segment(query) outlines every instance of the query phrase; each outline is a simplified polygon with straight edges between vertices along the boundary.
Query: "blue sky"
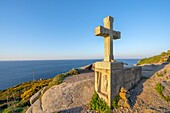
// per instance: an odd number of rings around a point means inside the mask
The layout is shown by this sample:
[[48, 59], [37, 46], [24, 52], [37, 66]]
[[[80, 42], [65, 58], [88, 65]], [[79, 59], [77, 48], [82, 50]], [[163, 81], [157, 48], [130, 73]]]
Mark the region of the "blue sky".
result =
[[103, 58], [104, 52], [104, 41], [103, 37], [98, 37], [94, 36], [94, 28], [99, 25], [103, 25], [103, 18], [109, 15], [114, 17], [114, 30], [121, 31], [121, 39], [114, 41], [114, 52], [115, 58], [143, 58], [158, 54], [169, 49], [170, 49], [170, 0], [98, 0], [30, 0], [1, 0], [0, 3], [0, 60], [33, 60], [74, 59], [90, 59]]

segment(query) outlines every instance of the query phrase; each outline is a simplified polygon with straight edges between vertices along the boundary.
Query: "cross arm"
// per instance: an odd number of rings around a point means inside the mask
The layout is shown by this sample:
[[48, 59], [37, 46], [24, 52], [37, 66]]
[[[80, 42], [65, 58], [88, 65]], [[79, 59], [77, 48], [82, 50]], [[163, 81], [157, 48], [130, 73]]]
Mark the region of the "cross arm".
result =
[[109, 35], [109, 29], [107, 29], [101, 26], [99, 26], [95, 28], [95, 35], [97, 36], [101, 36], [105, 37]]
[[120, 39], [121, 35], [121, 32], [117, 31], [112, 31], [112, 33], [111, 33], [113, 37], [113, 39]]
[[113, 36], [113, 39], [120, 39], [120, 36], [122, 34], [118, 31], [110, 30], [106, 28], [103, 27], [103, 26], [99, 26], [95, 28], [95, 35], [97, 36], [101, 36], [106, 37], [110, 35]]

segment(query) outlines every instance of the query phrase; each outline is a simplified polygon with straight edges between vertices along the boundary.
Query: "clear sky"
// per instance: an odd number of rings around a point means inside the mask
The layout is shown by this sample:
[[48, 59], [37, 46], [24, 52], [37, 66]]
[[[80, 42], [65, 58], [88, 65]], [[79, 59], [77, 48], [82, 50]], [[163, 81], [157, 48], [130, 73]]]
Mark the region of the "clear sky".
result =
[[0, 60], [40, 60], [44, 59], [48, 60], [59, 59], [90, 59], [103, 58], [104, 52], [104, 41], [103, 37], [98, 37], [94, 36], [94, 28], [99, 25], [103, 25], [103, 18], [109, 15], [114, 17], [114, 30], [121, 31], [121, 39], [114, 41], [114, 50], [115, 58], [143, 58], [158, 54], [169, 49], [170, 49], [170, 0], [101, 0], [0, 0]]

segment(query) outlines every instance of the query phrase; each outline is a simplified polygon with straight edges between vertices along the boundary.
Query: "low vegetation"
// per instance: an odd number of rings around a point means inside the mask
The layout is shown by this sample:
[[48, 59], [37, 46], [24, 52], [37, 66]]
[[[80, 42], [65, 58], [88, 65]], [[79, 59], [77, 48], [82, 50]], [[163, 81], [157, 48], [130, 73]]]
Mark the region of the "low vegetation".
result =
[[148, 58], [141, 59], [137, 64], [137, 65], [148, 64], [157, 63], [170, 62], [170, 52], [163, 52], [159, 55], [158, 55]]
[[157, 73], [155, 74], [159, 77], [163, 77], [163, 74], [161, 73]]
[[105, 101], [100, 99], [97, 93], [95, 92], [92, 97], [91, 101], [90, 102], [91, 109], [99, 112], [109, 113], [110, 111], [110, 109], [107, 105]]
[[73, 75], [77, 75], [78, 73], [78, 71], [74, 69], [73, 69], [68, 72], [63, 74], [60, 74], [56, 76], [52, 79], [40, 80], [27, 82], [23, 82], [23, 83], [8, 89], [0, 91], [0, 113], [23, 113], [27, 110], [30, 105], [29, 99], [37, 92], [44, 87], [47, 86], [46, 90], [51, 87], [55, 85], [57, 85], [63, 82], [64, 78]]
[[158, 83], [155, 88], [156, 90], [163, 99], [167, 101], [170, 101], [170, 98], [163, 95], [164, 86], [163, 86], [159, 83]]
[[121, 98], [122, 97], [118, 96], [113, 100], [112, 104], [113, 108], [119, 108], [120, 106], [119, 107], [118, 103]]
[[18, 85], [11, 88], [5, 89], [7, 90], [0, 91], [0, 112], [4, 113], [8, 113], [21, 112], [25, 109], [27, 109], [30, 104], [29, 101], [30, 97], [33, 95], [43, 87], [48, 85], [52, 80], [53, 79], [49, 79], [45, 80], [40, 80], [27, 82], [23, 82], [23, 83]]
[[165, 74], [167, 74], [167, 70], [165, 68], [164, 73]]
[[45, 90], [46, 90], [55, 85], [58, 85], [62, 83], [64, 79], [65, 78], [72, 75], [76, 75], [80, 73], [76, 70], [74, 69], [70, 70], [69, 72], [61, 74], [56, 75], [53, 79], [48, 85]]

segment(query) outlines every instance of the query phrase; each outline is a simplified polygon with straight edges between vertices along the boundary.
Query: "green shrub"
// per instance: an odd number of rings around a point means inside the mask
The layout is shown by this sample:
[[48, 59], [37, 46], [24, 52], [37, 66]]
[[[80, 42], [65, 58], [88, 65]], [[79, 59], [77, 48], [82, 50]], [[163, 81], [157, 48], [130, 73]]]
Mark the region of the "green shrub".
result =
[[161, 73], [157, 73], [158, 78], [159, 77], [162, 77], [164, 75]]
[[155, 88], [157, 92], [161, 95], [163, 95], [162, 92], [164, 89], [164, 87], [159, 83], [158, 83]]
[[[45, 80], [40, 80], [27, 82], [23, 82], [23, 83], [7, 89], [5, 90], [0, 91], [0, 99], [2, 102], [0, 104], [0, 109], [4, 111], [2, 112], [6, 112], [8, 113], [16, 111], [14, 112], [20, 112], [22, 108], [25, 108], [25, 106], [29, 106], [30, 105], [29, 100], [32, 95], [33, 95], [43, 87], [48, 85], [51, 80], [53, 79], [49, 79]], [[8, 99], [8, 103], [11, 103], [9, 104], [8, 105], [8, 109], [7, 106], [7, 97]]]
[[[74, 69], [73, 69], [69, 71], [68, 74], [71, 75], [76, 75], [80, 73], [76, 70]], [[67, 73], [66, 72], [66, 74], [67, 74]]]
[[95, 91], [90, 102], [90, 105], [92, 110], [96, 110], [100, 112], [105, 112], [110, 110], [110, 108], [109, 108], [104, 100], [101, 100], [96, 92]]
[[118, 104], [119, 100], [121, 99], [120, 96], [118, 96], [113, 100], [112, 104], [113, 108], [119, 108], [120, 106]]
[[167, 72], [166, 68], [164, 71], [164, 74], [168, 73]]
[[156, 90], [163, 99], [167, 101], [170, 101], [170, 98], [163, 95], [163, 93], [162, 93], [164, 89], [164, 85], [163, 87], [159, 82], [155, 87]]

